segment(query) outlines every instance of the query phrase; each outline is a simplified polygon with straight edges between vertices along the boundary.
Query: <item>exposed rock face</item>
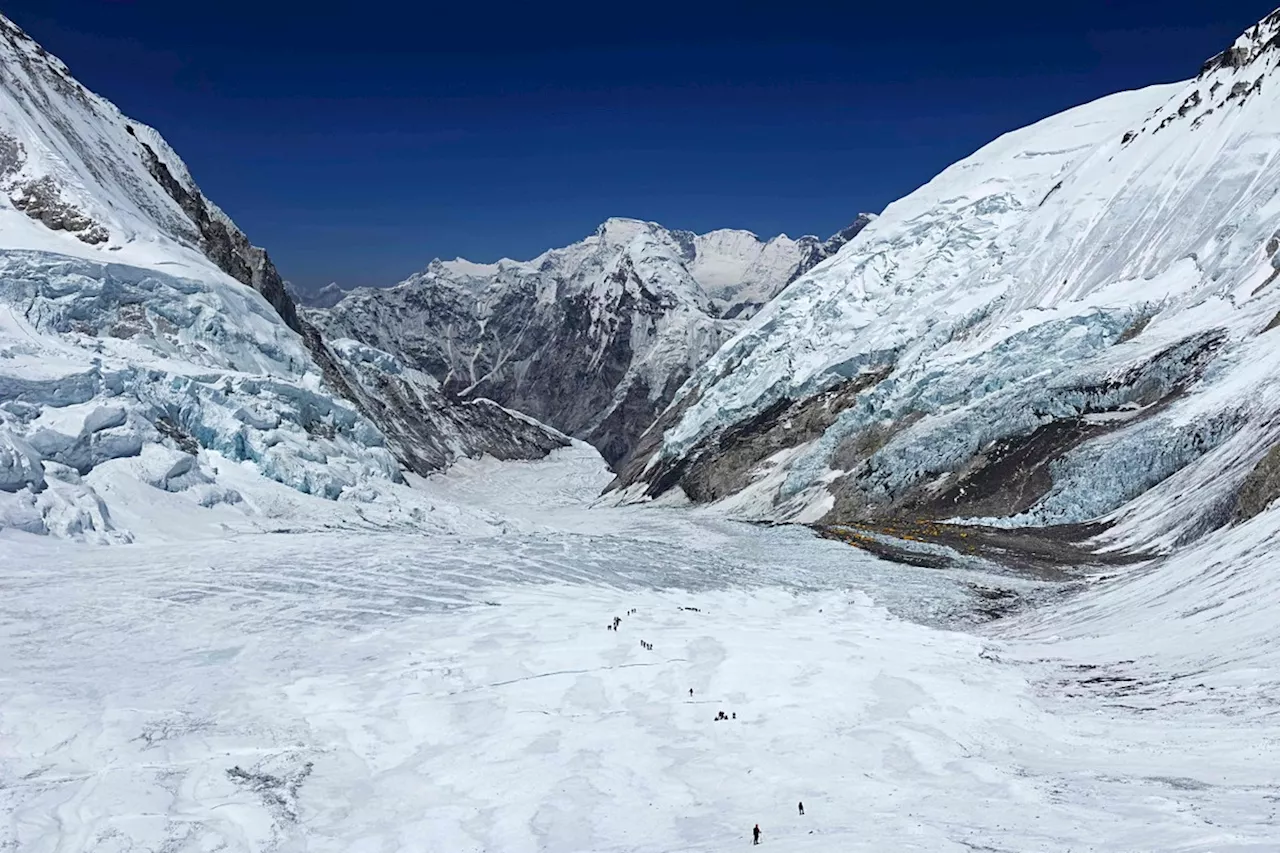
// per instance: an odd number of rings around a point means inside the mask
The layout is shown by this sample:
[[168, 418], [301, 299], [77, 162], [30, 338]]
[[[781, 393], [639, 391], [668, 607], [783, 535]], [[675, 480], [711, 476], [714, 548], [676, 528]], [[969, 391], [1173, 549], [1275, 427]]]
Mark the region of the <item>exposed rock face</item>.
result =
[[1256, 63], [1267, 54], [1275, 55], [1280, 49], [1280, 10], [1276, 10], [1244, 33], [1228, 48], [1205, 62], [1201, 69], [1200, 79], [1205, 79], [1219, 71], [1234, 72]]
[[105, 228], [88, 217], [72, 205], [62, 200], [56, 184], [48, 175], [39, 179], [14, 186], [9, 195], [14, 207], [53, 230], [62, 230], [73, 234], [82, 241], [91, 245], [105, 242], [109, 238]]
[[1237, 503], [1235, 516], [1237, 520], [1246, 520], [1257, 515], [1266, 509], [1280, 494], [1280, 444], [1271, 448], [1244, 480], [1237, 497]]
[[[292, 298], [287, 292], [281, 277], [264, 249], [251, 245], [247, 238], [222, 211], [208, 201], [194, 184], [187, 185], [175, 178], [168, 166], [147, 142], [139, 140], [144, 164], [152, 176], [187, 215], [198, 234], [200, 250], [232, 277], [252, 287], [264, 296], [290, 328], [301, 333], [303, 327]], [[126, 125], [126, 131], [136, 138], [136, 133], [131, 125]]]
[[[689, 379], [658, 426], [620, 468], [614, 489], [639, 500], [677, 488], [752, 519], [858, 525], [922, 519], [995, 526], [1088, 529], [1118, 547], [1167, 549], [1265, 509], [1277, 494], [1274, 451], [1280, 432], [1280, 356], [1272, 339], [1280, 309], [1277, 271], [1280, 164], [1269, 154], [1280, 140], [1280, 12], [1254, 26], [1189, 82], [1112, 96], [1003, 136], [888, 208], [844, 252], [797, 279]], [[826, 410], [828, 395], [839, 395], [839, 412], [816, 420], [798, 414]]]
[[476, 455], [477, 449], [498, 459], [535, 459], [569, 443], [568, 439], [543, 425], [506, 410], [487, 400], [463, 401], [445, 396], [435, 378], [405, 365], [393, 356], [351, 340], [339, 340], [325, 347], [347, 393], [380, 428], [403, 465], [421, 476], [444, 469], [459, 457]]
[[593, 443], [612, 464], [624, 458], [692, 372], [784, 287], [852, 239], [873, 217], [864, 216], [829, 240], [780, 237], [764, 242], [748, 232], [724, 230], [702, 235], [668, 230], [652, 222], [610, 219], [590, 238], [526, 262], [503, 260], [493, 264], [435, 260], [421, 273], [390, 290], [354, 290], [330, 310], [307, 314], [331, 336], [355, 339], [400, 356], [462, 397], [491, 399]]

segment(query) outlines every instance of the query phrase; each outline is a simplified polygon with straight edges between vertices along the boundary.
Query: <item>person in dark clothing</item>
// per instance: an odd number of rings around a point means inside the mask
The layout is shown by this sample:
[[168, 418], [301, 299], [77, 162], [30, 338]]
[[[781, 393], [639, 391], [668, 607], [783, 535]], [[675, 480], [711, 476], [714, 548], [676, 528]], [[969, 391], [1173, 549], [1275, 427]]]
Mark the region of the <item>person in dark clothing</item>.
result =
[[753, 831], [753, 844], [757, 846], [760, 842], [761, 830], [758, 824], [755, 824]]
[[802, 801], [798, 803], [799, 815], [803, 816], [805, 812], [804, 811], [804, 806]]
[[692, 688], [689, 690], [689, 694], [691, 698], [692, 698], [694, 694], [694, 690]]

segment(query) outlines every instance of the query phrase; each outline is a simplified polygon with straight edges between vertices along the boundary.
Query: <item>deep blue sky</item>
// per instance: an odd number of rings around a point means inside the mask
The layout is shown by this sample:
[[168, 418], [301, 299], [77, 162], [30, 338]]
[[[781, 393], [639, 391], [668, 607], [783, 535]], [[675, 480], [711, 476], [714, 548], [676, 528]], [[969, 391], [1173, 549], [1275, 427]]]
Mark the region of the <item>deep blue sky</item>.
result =
[[66, 63], [85, 85], [114, 101], [126, 114], [157, 127], [184, 158], [206, 193], [273, 255], [284, 276], [309, 287], [336, 280], [344, 286], [389, 284], [424, 266], [432, 257], [525, 258], [585, 236], [608, 215], [634, 216], [694, 230], [741, 226], [763, 234], [830, 234], [862, 211], [876, 211], [1001, 133], [1112, 91], [1195, 76], [1199, 64], [1271, 10], [1266, 0], [1069, 0], [1065, 2], [931, 2], [719, 4], [632, 2], [494, 4], [490, 2], [190, 2], [163, 0], [5, 0], [3, 11]]

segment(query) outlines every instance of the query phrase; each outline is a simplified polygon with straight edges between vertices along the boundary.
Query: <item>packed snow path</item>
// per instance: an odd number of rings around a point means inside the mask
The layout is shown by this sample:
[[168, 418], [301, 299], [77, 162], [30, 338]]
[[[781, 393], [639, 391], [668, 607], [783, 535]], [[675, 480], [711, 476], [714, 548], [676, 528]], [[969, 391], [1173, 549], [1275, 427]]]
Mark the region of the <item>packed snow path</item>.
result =
[[[424, 486], [455, 506], [477, 506], [508, 519], [502, 535], [317, 534], [248, 536], [190, 544], [96, 548], [15, 538], [0, 541], [0, 848], [27, 851], [716, 851], [741, 849], [759, 822], [766, 847], [796, 851], [1276, 851], [1278, 725], [1266, 592], [1244, 597], [1253, 614], [1230, 613], [1241, 634], [1219, 638], [1235, 657], [1216, 656], [1199, 623], [1186, 632], [1158, 607], [1184, 608], [1176, 572], [1131, 580], [993, 627], [956, 630], [972, 600], [965, 576], [886, 564], [803, 532], [736, 526], [680, 509], [588, 509], [584, 503], [603, 475], [592, 454], [576, 450], [539, 464], [473, 464]], [[1131, 632], [1152, 633], [1144, 618], [1163, 622], [1168, 654], [1136, 647]], [[1248, 574], [1222, 572], [1211, 585], [1236, 601]], [[1136, 674], [1161, 662], [1201, 672], [1188, 679]], [[1250, 549], [1247, 532], [1225, 548], [1238, 559]]]

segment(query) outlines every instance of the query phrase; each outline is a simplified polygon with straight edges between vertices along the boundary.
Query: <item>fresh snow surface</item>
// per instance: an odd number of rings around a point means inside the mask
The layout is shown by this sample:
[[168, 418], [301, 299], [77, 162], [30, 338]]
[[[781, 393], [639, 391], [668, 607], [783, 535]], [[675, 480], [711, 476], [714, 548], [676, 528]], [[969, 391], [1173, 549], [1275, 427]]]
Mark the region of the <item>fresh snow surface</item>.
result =
[[[462, 462], [452, 473], [417, 484], [430, 499], [462, 516], [498, 519], [484, 530], [463, 525], [428, 535], [383, 531], [236, 536], [187, 548], [180, 530], [169, 543], [108, 549], [4, 532], [0, 606], [0, 848], [27, 851], [221, 850], [722, 851], [741, 849], [758, 822], [767, 848], [797, 851], [1275, 851], [1280, 759], [1278, 589], [1271, 576], [1275, 514], [1265, 514], [1176, 558], [982, 629], [966, 623], [975, 575], [889, 565], [801, 530], [740, 526], [692, 509], [588, 508], [608, 475], [593, 452], [577, 446], [541, 463]], [[1046, 601], [1037, 584], [984, 578]]]

